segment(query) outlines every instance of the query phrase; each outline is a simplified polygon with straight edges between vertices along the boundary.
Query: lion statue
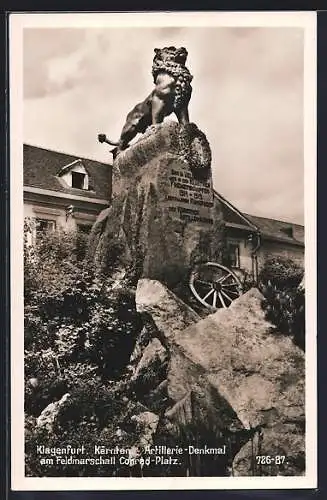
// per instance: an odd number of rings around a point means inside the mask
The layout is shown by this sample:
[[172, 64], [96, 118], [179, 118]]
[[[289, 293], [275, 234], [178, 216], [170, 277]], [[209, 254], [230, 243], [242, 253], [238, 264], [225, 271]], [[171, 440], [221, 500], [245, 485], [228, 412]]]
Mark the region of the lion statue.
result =
[[99, 134], [98, 137], [99, 142], [104, 142], [117, 147], [114, 153], [117, 154], [121, 151], [127, 148], [131, 140], [139, 133], [144, 133], [149, 126], [161, 123], [165, 117], [174, 112], [181, 124], [189, 123], [188, 105], [192, 91], [191, 82], [193, 78], [189, 71], [185, 65], [188, 53], [184, 47], [179, 48], [171, 47], [165, 47], [161, 49], [154, 48], [155, 55], [153, 60], [152, 71], [155, 87], [148, 97], [142, 102], [136, 105], [132, 111], [128, 114], [118, 142], [115, 142], [107, 138], [105, 134]]

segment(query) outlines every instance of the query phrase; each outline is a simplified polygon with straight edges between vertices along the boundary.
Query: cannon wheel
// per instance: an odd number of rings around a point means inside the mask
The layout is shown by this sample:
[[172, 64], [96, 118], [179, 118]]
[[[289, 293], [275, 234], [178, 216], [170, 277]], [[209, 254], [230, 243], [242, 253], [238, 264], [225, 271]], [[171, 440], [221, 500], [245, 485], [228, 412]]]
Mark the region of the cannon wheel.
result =
[[234, 272], [225, 266], [212, 262], [208, 262], [199, 265], [192, 271], [189, 283], [190, 288], [195, 298], [204, 306], [211, 309], [226, 308], [237, 298], [242, 294], [242, 286], [240, 280]]

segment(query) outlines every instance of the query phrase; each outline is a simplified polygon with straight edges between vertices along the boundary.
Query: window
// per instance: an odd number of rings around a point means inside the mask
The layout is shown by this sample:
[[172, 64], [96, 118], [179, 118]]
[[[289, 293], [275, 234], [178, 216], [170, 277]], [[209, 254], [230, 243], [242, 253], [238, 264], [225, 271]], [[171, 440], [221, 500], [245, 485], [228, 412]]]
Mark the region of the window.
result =
[[54, 231], [56, 228], [56, 221], [47, 219], [36, 218], [35, 220], [35, 224], [34, 229], [32, 232], [32, 241], [35, 242], [38, 238], [39, 237], [49, 231]]
[[57, 174], [58, 178], [63, 184], [64, 186], [68, 186], [80, 190], [88, 190], [92, 188], [89, 185], [90, 178], [88, 172], [83, 164], [82, 159], [77, 159], [69, 164], [62, 167]]
[[85, 183], [86, 178], [86, 174], [72, 171], [71, 173], [72, 179], [72, 187], [78, 189], [86, 189], [86, 181]]
[[56, 224], [54, 220], [42, 219], [37, 218], [36, 221], [36, 232], [38, 233], [42, 233], [46, 232], [50, 230], [52, 231], [55, 230]]
[[240, 251], [239, 244], [235, 243], [228, 243], [228, 249], [227, 247], [228, 253], [228, 265], [231, 267], [239, 268], [240, 266]]
[[24, 230], [26, 238], [26, 242], [29, 246], [35, 244], [38, 238], [44, 234], [49, 231], [54, 231], [56, 228], [56, 222], [55, 220], [39, 218], [31, 217], [26, 217], [24, 221]]

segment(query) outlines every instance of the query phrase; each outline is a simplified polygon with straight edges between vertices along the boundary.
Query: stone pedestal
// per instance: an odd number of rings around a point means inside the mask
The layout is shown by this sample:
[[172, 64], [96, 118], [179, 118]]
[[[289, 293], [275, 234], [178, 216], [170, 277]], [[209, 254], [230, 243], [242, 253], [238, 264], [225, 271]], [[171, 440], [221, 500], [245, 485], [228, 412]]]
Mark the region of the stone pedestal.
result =
[[186, 279], [193, 265], [199, 261], [212, 259], [219, 246], [219, 232], [216, 227], [220, 219], [219, 208], [214, 205], [211, 170], [211, 154], [209, 145], [204, 135], [194, 124], [183, 125], [173, 122], [165, 122], [152, 128], [136, 143], [118, 155], [113, 164], [113, 197], [111, 207], [101, 213], [92, 230], [89, 251], [89, 255], [100, 272], [108, 272], [117, 253], [116, 266], [133, 274], [135, 279], [143, 277], [156, 279], [171, 287]]

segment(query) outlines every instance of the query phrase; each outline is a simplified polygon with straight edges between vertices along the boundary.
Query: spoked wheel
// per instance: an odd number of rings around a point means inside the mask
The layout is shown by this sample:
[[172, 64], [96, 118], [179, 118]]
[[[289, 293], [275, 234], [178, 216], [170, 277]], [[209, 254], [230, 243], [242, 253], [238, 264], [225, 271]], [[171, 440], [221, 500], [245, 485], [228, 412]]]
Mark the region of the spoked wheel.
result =
[[189, 285], [192, 292], [196, 299], [204, 306], [211, 309], [226, 308], [237, 298], [242, 294], [242, 285], [235, 273], [226, 267], [214, 262], [208, 262], [198, 265], [196, 268], [191, 274]]

